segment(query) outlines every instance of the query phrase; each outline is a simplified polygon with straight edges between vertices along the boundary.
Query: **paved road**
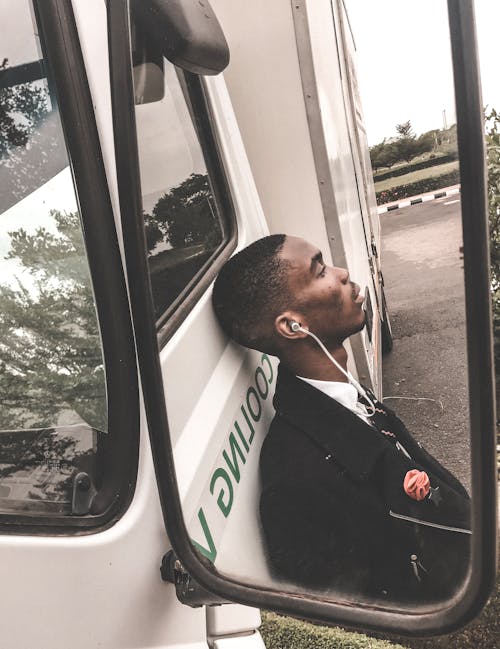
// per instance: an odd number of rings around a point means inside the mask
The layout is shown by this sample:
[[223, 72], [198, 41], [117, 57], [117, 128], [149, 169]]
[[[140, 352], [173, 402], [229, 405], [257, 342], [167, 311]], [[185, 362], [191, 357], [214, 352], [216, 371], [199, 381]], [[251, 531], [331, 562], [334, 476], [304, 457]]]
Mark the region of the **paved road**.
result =
[[463, 269], [460, 252], [461, 240], [460, 202], [457, 197], [449, 197], [397, 210], [381, 215], [382, 231], [382, 262], [387, 300], [392, 322], [394, 341], [393, 351], [384, 358], [384, 398], [389, 406], [395, 409], [422, 444], [470, 488], [469, 438], [464, 306]]

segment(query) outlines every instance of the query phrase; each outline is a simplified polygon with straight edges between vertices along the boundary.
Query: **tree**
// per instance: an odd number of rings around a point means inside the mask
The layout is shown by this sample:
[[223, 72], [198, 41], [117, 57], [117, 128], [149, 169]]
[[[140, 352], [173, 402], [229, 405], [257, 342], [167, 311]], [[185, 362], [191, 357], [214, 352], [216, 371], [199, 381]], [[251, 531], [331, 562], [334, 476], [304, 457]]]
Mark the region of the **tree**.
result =
[[401, 139], [415, 139], [415, 135], [410, 120], [409, 121], [396, 125], [396, 131]]
[[384, 137], [384, 141], [370, 148], [370, 156], [373, 168], [376, 170], [383, 167], [391, 168], [395, 163], [399, 161], [399, 153], [394, 142], [388, 142]]
[[381, 163], [385, 167], [391, 168], [395, 164], [401, 160], [400, 155], [398, 147], [396, 141], [387, 143], [382, 152], [380, 158]]
[[371, 147], [370, 147], [369, 151], [371, 162], [372, 167], [375, 172], [381, 167], [385, 166], [382, 162], [382, 157], [384, 149], [386, 145], [386, 138], [382, 142]]
[[[0, 158], [10, 158], [15, 148], [21, 146], [26, 146], [36, 127], [46, 115], [48, 111], [47, 93], [41, 87], [35, 87], [26, 83], [15, 86], [9, 86], [0, 89]], [[8, 59], [4, 59], [0, 65], [0, 74], [8, 69]]]
[[433, 150], [435, 145], [435, 140], [434, 136], [433, 131], [429, 131], [422, 134], [416, 139], [416, 143], [417, 155], [429, 152]]
[[[48, 90], [45, 82], [41, 80], [36, 82], [0, 87], [0, 185], [2, 189], [0, 196], [0, 212], [4, 211], [51, 178], [68, 164], [61, 128], [57, 113], [51, 106]], [[8, 60], [4, 59], [0, 65], [0, 78], [8, 69]]]
[[410, 121], [409, 121], [396, 125], [396, 130], [399, 136], [395, 144], [398, 154], [399, 160], [404, 160], [408, 162], [419, 154], [419, 146]]
[[173, 248], [184, 247], [203, 243], [207, 249], [218, 244], [221, 238], [220, 224], [214, 213], [212, 193], [209, 184], [207, 175], [193, 173], [179, 185], [173, 188], [158, 200], [152, 211], [152, 219], [149, 215], [145, 216], [148, 242], [158, 241], [160, 231]]
[[17, 261], [20, 267], [27, 275], [27, 280], [0, 284], [0, 429], [52, 427], [62, 411], [71, 411], [90, 425], [101, 430], [106, 430], [106, 408], [104, 371], [99, 334], [90, 279], [83, 244], [78, 213], [65, 213], [50, 211], [56, 225], [57, 235], [39, 227], [33, 235], [22, 229], [10, 233], [11, 246], [6, 258]]

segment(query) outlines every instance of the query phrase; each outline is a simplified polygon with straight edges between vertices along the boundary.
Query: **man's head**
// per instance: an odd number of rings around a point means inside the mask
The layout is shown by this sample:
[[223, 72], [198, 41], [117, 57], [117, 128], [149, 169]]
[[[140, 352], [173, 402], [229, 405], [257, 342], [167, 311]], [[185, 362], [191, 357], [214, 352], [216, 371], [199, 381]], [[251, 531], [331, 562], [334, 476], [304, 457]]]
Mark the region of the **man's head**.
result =
[[365, 322], [365, 315], [362, 309], [363, 298], [357, 285], [350, 281], [348, 272], [340, 268], [326, 266], [318, 248], [302, 239], [283, 235], [271, 235], [255, 242], [230, 259], [223, 267], [214, 285], [213, 300], [214, 309], [221, 325], [228, 335], [240, 344], [282, 357], [285, 350], [289, 352], [291, 343], [305, 338], [307, 334], [291, 331], [290, 321], [295, 321], [316, 334], [329, 346], [341, 345], [346, 338], [363, 327]]
[[228, 260], [221, 270], [214, 284], [212, 300], [214, 309], [220, 324], [229, 337], [244, 346], [272, 353], [273, 325], [275, 317], [287, 304], [288, 290], [286, 263], [280, 258], [280, 253], [287, 237], [281, 233], [257, 240]]

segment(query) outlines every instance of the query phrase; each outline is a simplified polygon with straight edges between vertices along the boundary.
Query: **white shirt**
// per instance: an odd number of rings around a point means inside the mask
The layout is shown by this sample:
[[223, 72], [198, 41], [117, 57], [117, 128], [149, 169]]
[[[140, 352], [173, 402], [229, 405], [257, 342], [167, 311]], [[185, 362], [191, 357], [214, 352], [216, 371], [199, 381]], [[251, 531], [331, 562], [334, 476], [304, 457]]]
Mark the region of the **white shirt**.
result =
[[[356, 388], [351, 384], [347, 382], [340, 382], [316, 380], [297, 376], [299, 379], [304, 381], [334, 399], [342, 405], [350, 410], [369, 425], [374, 427], [367, 414], [365, 406], [358, 401], [358, 393]], [[412, 458], [409, 453], [399, 441], [395, 441], [396, 448], [410, 459]]]
[[356, 388], [351, 384], [347, 382], [340, 382], [311, 379], [297, 376], [299, 378], [338, 402], [345, 407], [350, 410], [367, 423], [372, 425], [367, 415], [364, 405], [358, 402], [358, 393]]

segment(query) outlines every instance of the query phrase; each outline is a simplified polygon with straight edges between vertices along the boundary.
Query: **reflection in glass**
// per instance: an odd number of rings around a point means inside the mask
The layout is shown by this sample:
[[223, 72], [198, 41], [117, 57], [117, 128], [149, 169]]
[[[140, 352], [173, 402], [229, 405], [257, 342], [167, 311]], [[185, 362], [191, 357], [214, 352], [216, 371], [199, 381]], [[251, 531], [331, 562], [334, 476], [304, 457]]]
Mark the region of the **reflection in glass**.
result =
[[98, 432], [82, 423], [71, 426], [62, 426], [45, 429], [23, 430], [12, 432], [0, 432], [0, 510], [4, 512], [48, 514], [85, 514], [89, 512], [92, 499], [96, 492], [93, 482], [96, 475], [96, 456], [94, 450], [97, 445]]
[[0, 182], [1, 188], [0, 209], [0, 512], [87, 514], [89, 507], [79, 501], [77, 484], [90, 482], [87, 494], [94, 494], [96, 455], [103, 442], [97, 440], [97, 431], [107, 430], [107, 412], [105, 376], [99, 331], [79, 215], [57, 104], [41, 54], [29, 3], [25, 2], [24, 13], [16, 10], [16, 38], [5, 44], [0, 57]]
[[156, 318], [160, 317], [175, 304], [181, 294], [188, 290], [199, 272], [223, 242], [223, 229], [202, 149], [190, 111], [189, 97], [184, 77], [171, 63], [149, 51], [140, 49], [140, 34], [136, 34], [134, 56], [134, 77], [136, 92], [136, 113], [142, 192], [149, 264]]
[[[394, 331], [394, 373], [386, 387], [387, 403], [376, 402], [384, 420], [377, 423], [356, 421], [357, 414], [333, 405], [331, 395], [314, 392], [283, 368], [275, 372], [271, 388], [254, 383], [258, 370], [268, 371], [262, 355], [248, 352], [247, 363], [227, 389], [227, 406], [220, 412], [209, 442], [202, 413], [211, 413], [214, 385], [201, 398], [192, 417], [175, 449], [184, 516], [194, 545], [222, 573], [234, 579], [296, 593], [311, 592], [319, 598], [411, 608], [436, 606], [459, 592], [469, 568], [470, 548], [469, 486], [470, 456], [467, 399], [467, 372], [459, 207], [436, 202], [433, 213], [426, 215], [416, 206], [417, 222], [403, 221], [397, 236], [380, 240], [380, 226], [355, 87], [338, 111], [337, 98], [328, 96], [326, 80], [319, 78], [321, 124], [327, 123], [332, 142], [344, 129], [348, 146], [332, 153], [349, 161], [349, 177], [338, 164], [331, 173], [340, 231], [346, 242], [346, 257], [352, 281], [361, 282], [355, 270], [368, 260], [377, 290], [371, 298], [372, 342], [377, 355], [383, 345], [381, 332], [382, 302], [379, 270], [383, 272]], [[234, 306], [237, 333], [250, 323], [256, 336], [235, 341], [263, 352], [283, 354], [284, 345], [259, 346], [268, 306], [262, 300], [272, 274], [272, 264], [258, 277], [251, 275], [260, 255], [253, 249], [247, 275], [230, 270], [235, 292], [245, 285], [259, 289], [241, 300], [228, 292], [225, 298]], [[327, 271], [323, 285], [308, 303], [305, 296], [311, 280], [300, 275], [301, 301], [287, 294], [281, 313], [296, 309], [305, 320], [317, 308], [309, 330], [320, 329], [332, 345], [333, 332], [326, 330], [336, 319], [325, 304], [333, 304], [335, 280]], [[301, 374], [299, 360], [293, 357], [293, 374], [313, 378], [320, 361]], [[269, 411], [277, 373], [278, 381], [274, 403], [278, 418], [270, 425]], [[292, 272], [280, 290], [274, 290], [274, 305], [290, 287]], [[362, 215], [365, 237], [349, 237]], [[311, 268], [314, 250], [305, 264], [293, 257], [291, 268]], [[409, 122], [398, 146], [414, 141]], [[410, 434], [388, 409], [401, 413]], [[313, 343], [303, 345], [303, 355], [312, 357]], [[217, 378], [223, 386], [230, 382], [221, 370]], [[441, 136], [453, 140], [453, 127]], [[391, 212], [386, 221], [398, 222], [398, 216]], [[404, 406], [412, 409], [414, 417], [406, 416]], [[351, 121], [343, 125], [344, 108]], [[440, 402], [444, 411], [433, 417]], [[420, 479], [416, 494], [412, 479]], [[221, 327], [232, 337], [227, 322]], [[339, 313], [346, 301], [338, 300]], [[394, 288], [402, 301], [397, 305]]]

